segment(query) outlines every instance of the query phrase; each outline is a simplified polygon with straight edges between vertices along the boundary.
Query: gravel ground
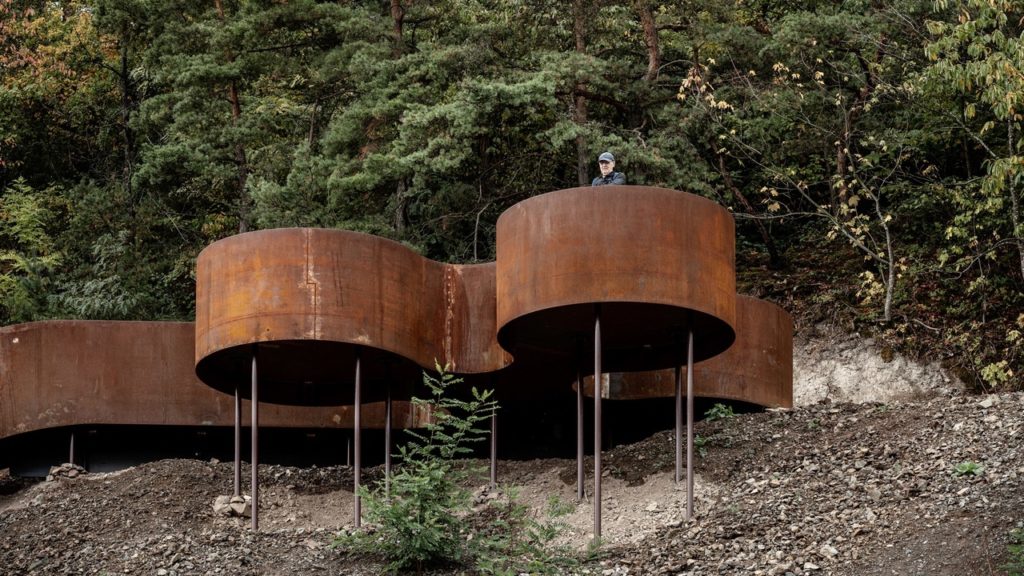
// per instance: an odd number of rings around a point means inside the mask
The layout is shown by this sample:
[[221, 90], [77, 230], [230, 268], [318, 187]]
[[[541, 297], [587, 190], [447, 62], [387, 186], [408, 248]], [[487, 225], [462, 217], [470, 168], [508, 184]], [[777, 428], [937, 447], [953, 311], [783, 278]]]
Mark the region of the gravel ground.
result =
[[[833, 574], [842, 576], [1003, 574], [1008, 532], [1024, 520], [1022, 432], [1024, 425], [1024, 394], [982, 396], [940, 395], [930, 399], [882, 404], [821, 404], [697, 423], [706, 454], [696, 459], [695, 517], [684, 521], [685, 493], [673, 481], [672, 433], [668, 431], [605, 453], [604, 544], [600, 558], [583, 565], [582, 573], [607, 575], [640, 574]], [[261, 533], [251, 533], [246, 520], [214, 513], [212, 505], [217, 495], [231, 493], [231, 463], [165, 460], [106, 475], [58, 471], [50, 482], [28, 482], [0, 473], [0, 574], [139, 574], [163, 576], [193, 574], [380, 574], [383, 568], [374, 558], [355, 558], [329, 545], [333, 534], [351, 522], [351, 471], [345, 467], [310, 469], [261, 466]], [[500, 481], [515, 486], [521, 500], [540, 512], [553, 494], [568, 502], [575, 501], [575, 462], [567, 460], [501, 461]], [[568, 515], [564, 542], [584, 547], [592, 529], [592, 506], [585, 501]], [[956, 474], [957, 466], [969, 469], [977, 473]], [[431, 574], [463, 573], [449, 568]], [[375, 468], [365, 481], [380, 477]]]

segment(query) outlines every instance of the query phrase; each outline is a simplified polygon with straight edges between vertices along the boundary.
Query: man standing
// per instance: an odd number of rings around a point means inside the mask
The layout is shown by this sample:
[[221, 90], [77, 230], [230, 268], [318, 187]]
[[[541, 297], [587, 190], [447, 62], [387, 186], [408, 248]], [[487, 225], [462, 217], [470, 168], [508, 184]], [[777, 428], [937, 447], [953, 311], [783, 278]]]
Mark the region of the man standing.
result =
[[622, 185], [626, 184], [626, 179], [624, 174], [619, 172], [614, 172], [615, 162], [615, 157], [609, 152], [604, 152], [598, 157], [598, 162], [601, 175], [592, 181], [592, 186], [615, 185]]

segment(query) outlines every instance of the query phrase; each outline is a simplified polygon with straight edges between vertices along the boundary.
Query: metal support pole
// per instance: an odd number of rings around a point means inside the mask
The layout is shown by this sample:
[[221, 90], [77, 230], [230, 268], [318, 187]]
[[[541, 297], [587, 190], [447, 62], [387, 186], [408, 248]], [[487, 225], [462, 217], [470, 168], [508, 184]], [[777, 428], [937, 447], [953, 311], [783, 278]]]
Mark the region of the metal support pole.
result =
[[75, 464], [75, 433], [72, 431], [70, 435], [69, 458], [68, 462], [71, 464]]
[[681, 366], [676, 366], [675, 371], [675, 483], [678, 484], [682, 481], [682, 434], [683, 412], [682, 373]]
[[354, 526], [358, 529], [361, 525], [361, 499], [359, 493], [361, 474], [361, 366], [360, 351], [357, 347], [355, 354], [355, 382], [354, 405], [354, 437], [353, 441], [354, 447]]
[[391, 452], [392, 412], [392, 408], [391, 385], [389, 380], [386, 390], [385, 417], [385, 492], [386, 498], [390, 498], [391, 467], [392, 463]]
[[238, 384], [236, 382], [234, 398], [234, 457], [233, 480], [233, 496], [241, 496], [241, 483], [241, 409], [242, 405], [240, 391]]
[[252, 522], [251, 526], [253, 531], [258, 531], [258, 405], [258, 388], [257, 355], [254, 346], [251, 374], [251, 518]]
[[[582, 370], [580, 366], [580, 358], [577, 358], [577, 467], [577, 501], [582, 502], [585, 496], [584, 483], [585, 479], [584, 472], [584, 407]], [[595, 384], [595, 391], [598, 389]]]
[[694, 337], [692, 326], [690, 327], [688, 335], [687, 384], [687, 499], [686, 520], [690, 520], [693, 515], [693, 491], [694, 487], [693, 468], [693, 417], [694, 401], [693, 390]]
[[491, 417], [490, 467], [490, 488], [495, 489], [497, 482], [497, 412], [493, 411]]
[[600, 540], [601, 532], [601, 456], [602, 443], [601, 441], [602, 423], [601, 409], [603, 388], [602, 382], [601, 359], [600, 306], [596, 306], [595, 311], [594, 338], [594, 383], [595, 387], [594, 400], [594, 415], [595, 419], [594, 426], [594, 538]]

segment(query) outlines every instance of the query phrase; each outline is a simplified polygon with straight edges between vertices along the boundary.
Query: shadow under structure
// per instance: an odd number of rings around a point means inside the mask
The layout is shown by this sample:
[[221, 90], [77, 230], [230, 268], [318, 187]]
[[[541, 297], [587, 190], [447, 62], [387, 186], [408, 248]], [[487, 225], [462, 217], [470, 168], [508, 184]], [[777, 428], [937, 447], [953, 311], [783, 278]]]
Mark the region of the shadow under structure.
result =
[[[734, 401], [766, 407], [791, 408], [793, 384], [793, 324], [791, 316], [784, 310], [771, 302], [738, 294], [736, 310], [736, 340], [724, 353], [696, 364], [693, 379], [694, 383], [693, 397]], [[643, 400], [655, 398], [675, 398], [675, 481], [680, 483], [682, 472], [682, 451], [681, 432], [683, 420], [681, 373], [677, 369], [606, 374], [601, 379], [600, 398], [612, 400]], [[692, 478], [692, 428], [693, 422], [692, 405], [688, 405], [686, 471], [687, 479]], [[583, 395], [595, 399], [594, 376], [589, 376], [583, 380]], [[692, 492], [688, 490], [687, 508], [692, 513]], [[578, 383], [573, 386], [579, 391]]]
[[[191, 322], [110, 321], [95, 320], [49, 320], [0, 327], [0, 469], [9, 467], [35, 475], [57, 462], [79, 463], [88, 468], [119, 468], [162, 454], [181, 457], [202, 448], [194, 437], [231, 427], [234, 415], [231, 399], [197, 379], [195, 372], [195, 325]], [[261, 416], [265, 428], [329, 431], [352, 428], [354, 415], [349, 407], [271, 405]], [[422, 427], [430, 418], [429, 412], [400, 401], [394, 405], [394, 425], [405, 428]], [[383, 428], [385, 410], [382, 402], [364, 406], [364, 427]], [[98, 447], [90, 438], [100, 429], [111, 429], [110, 442]]]

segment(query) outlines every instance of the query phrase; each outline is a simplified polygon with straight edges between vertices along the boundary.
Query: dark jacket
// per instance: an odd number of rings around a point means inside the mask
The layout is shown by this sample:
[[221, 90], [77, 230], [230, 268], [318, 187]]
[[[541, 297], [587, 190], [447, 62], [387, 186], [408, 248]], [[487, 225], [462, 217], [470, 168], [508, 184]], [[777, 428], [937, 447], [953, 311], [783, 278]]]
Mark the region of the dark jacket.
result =
[[626, 185], [626, 176], [622, 173], [614, 171], [607, 176], [599, 176], [592, 181], [592, 186], [615, 185]]

